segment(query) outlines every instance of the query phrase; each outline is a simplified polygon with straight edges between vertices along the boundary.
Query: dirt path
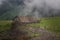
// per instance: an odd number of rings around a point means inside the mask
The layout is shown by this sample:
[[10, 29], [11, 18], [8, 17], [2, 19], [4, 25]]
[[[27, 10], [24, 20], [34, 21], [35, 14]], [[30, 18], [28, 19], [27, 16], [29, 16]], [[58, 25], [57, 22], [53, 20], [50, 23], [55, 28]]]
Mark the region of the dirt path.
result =
[[[19, 36], [20, 34], [22, 35], [26, 33], [24, 32], [25, 30], [29, 30], [33, 32], [30, 32], [28, 34], [31, 35], [32, 33], [37, 33], [37, 34], [40, 34], [39, 36], [33, 37], [28, 39], [28, 40], [60, 40], [60, 38], [59, 37], [55, 37], [54, 33], [50, 32], [46, 30], [44, 28], [40, 28], [40, 27], [30, 27], [30, 26], [27, 26], [27, 27], [23, 25], [23, 26], [13, 25], [13, 28], [14, 30], [13, 30], [15, 33], [14, 32], [15, 36], [18, 34]], [[22, 29], [23, 31], [22, 32], [23, 32], [23, 34], [20, 31]], [[20, 29], [19, 31], [18, 30], [16, 30], [16, 27], [17, 29]], [[18, 32], [17, 31], [18, 31]], [[16, 33], [16, 34], [15, 34]], [[26, 34], [27, 35], [27, 34]]]
[[30, 40], [60, 40], [60, 38], [56, 38], [54, 34], [50, 32], [49, 32], [46, 30], [42, 28], [36, 28], [38, 27], [34, 28], [34, 32], [39, 33], [42, 35], [40, 36], [29, 39]]

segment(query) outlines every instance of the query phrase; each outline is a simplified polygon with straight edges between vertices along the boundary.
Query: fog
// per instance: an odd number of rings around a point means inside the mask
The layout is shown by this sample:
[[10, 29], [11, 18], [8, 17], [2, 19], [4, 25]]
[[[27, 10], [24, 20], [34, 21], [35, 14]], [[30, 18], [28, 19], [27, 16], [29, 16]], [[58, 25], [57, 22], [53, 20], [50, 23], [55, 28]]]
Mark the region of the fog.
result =
[[[24, 4], [25, 4], [24, 8], [21, 12], [21, 15], [25, 16], [27, 16], [27, 15], [39, 17], [40, 16], [41, 17], [47, 15], [47, 16], [56, 15], [60, 15], [59, 13], [57, 13], [59, 9], [60, 11], [60, 0], [24, 0]], [[49, 13], [49, 12], [51, 9], [53, 13]], [[44, 13], [41, 13], [42, 12]], [[25, 15], [23, 15], [23, 14], [24, 14]]]
[[[21, 16], [29, 16], [42, 17], [47, 17], [56, 16], [60, 16], [60, 0], [0, 0], [0, 15], [1, 17], [0, 18], [3, 17], [4, 19], [5, 15], [9, 15], [7, 16], [9, 18], [8, 16], [10, 16], [11, 19], [13, 15], [14, 16], [18, 16], [16, 15]], [[2, 16], [2, 15], [3, 15], [4, 16]]]
[[0, 0], [0, 6], [2, 4], [2, 0]]

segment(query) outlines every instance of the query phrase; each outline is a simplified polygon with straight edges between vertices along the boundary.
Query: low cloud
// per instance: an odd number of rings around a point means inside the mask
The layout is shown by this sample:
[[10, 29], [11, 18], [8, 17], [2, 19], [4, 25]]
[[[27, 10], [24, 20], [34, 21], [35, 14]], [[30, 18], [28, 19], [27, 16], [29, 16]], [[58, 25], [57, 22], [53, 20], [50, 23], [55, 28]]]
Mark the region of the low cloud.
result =
[[[59, 9], [60, 11], [60, 0], [24, 0], [24, 3], [25, 5], [22, 11], [21, 10], [21, 15], [25, 16], [29, 15], [38, 17], [41, 16], [39, 17], [43, 16], [47, 16], [45, 15], [49, 16], [58, 14], [59, 13], [55, 13], [53, 12], [58, 12]], [[49, 13], [50, 10], [53, 10], [51, 12], [53, 13]], [[42, 13], [42, 11], [43, 11], [43, 12]]]

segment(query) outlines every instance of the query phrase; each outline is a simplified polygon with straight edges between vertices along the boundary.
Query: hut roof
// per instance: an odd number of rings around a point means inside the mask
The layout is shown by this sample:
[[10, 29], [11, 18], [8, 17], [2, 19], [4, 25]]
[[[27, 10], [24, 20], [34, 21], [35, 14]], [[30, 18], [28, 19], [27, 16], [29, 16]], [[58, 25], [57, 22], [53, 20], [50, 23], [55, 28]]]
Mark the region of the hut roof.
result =
[[26, 16], [16, 16], [15, 19], [16, 21], [23, 22], [33, 22], [37, 21], [37, 18], [36, 17]]

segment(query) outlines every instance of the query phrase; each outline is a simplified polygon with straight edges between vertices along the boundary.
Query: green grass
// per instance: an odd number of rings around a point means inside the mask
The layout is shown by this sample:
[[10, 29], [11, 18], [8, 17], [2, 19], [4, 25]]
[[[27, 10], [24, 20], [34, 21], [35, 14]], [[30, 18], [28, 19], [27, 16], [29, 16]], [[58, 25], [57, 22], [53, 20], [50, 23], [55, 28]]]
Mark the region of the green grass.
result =
[[[35, 23], [29, 24], [26, 26], [38, 27], [43, 27], [47, 30], [53, 32], [60, 34], [60, 17], [46, 17], [44, 18], [40, 18], [40, 23]], [[7, 30], [11, 28], [11, 21], [3, 20], [2, 22], [0, 19], [0, 32], [3, 31]]]
[[42, 26], [46, 28], [48, 30], [55, 32], [60, 32], [60, 17], [49, 17], [51, 18], [43, 19], [42, 20], [40, 24], [40, 26]]
[[2, 22], [0, 19], [0, 32], [3, 31], [9, 30], [11, 26], [11, 21], [3, 20]]
[[28, 24], [28, 26], [39, 27], [43, 27], [48, 30], [54, 32], [58, 33], [57, 32], [59, 33], [60, 31], [60, 17], [46, 17], [44, 18], [40, 18], [40, 23], [36, 23]]

